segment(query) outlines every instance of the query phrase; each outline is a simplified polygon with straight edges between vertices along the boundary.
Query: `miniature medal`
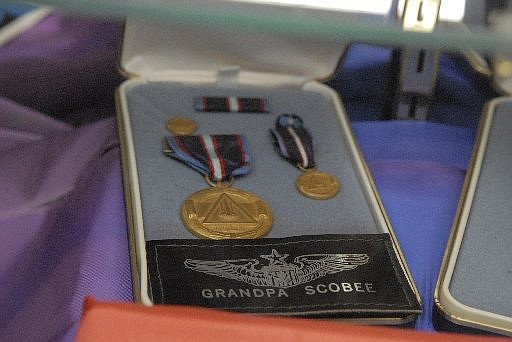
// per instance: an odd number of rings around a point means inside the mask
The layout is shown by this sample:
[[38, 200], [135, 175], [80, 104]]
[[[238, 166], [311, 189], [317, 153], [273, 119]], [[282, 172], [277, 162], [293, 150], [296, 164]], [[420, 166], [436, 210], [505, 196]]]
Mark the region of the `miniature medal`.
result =
[[297, 179], [295, 183], [297, 189], [300, 193], [309, 198], [319, 200], [329, 199], [337, 195], [340, 189], [340, 184], [336, 177], [328, 173], [317, 171], [314, 159], [313, 148], [313, 140], [309, 130], [304, 127], [302, 119], [298, 116], [294, 114], [281, 114], [276, 121], [275, 128], [270, 130], [273, 137], [276, 148], [282, 157], [294, 164], [303, 172]]
[[173, 117], [167, 121], [166, 126], [167, 130], [171, 133], [175, 135], [188, 135], [194, 133], [197, 129], [197, 123], [193, 120], [189, 118], [183, 117]]
[[184, 225], [195, 235], [202, 238], [215, 239], [249, 239], [261, 237], [268, 233], [272, 225], [272, 216], [271, 209], [260, 197], [245, 191], [230, 187], [234, 177], [248, 174], [250, 165], [248, 143], [243, 135], [197, 135], [195, 136], [169, 136], [164, 140], [167, 146], [163, 149], [165, 154], [182, 162], [204, 175], [207, 182], [211, 187], [197, 192], [188, 197], [182, 205], [181, 215]]

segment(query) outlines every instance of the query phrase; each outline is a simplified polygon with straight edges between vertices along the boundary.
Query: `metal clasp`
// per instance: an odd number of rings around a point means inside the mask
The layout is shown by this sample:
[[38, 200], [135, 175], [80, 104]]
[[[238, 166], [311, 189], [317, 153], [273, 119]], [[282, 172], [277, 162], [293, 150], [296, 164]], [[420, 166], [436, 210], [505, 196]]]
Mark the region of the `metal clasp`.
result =
[[230, 177], [230, 178], [227, 182], [217, 181], [212, 181], [208, 173], [205, 174], [205, 179], [209, 186], [210, 185], [212, 187], [231, 187], [234, 181], [234, 177]]
[[402, 27], [404, 31], [427, 32], [432, 32], [436, 25], [438, 19], [441, 0], [406, 0], [405, 2], [402, 23]]
[[[423, 120], [427, 119], [430, 108], [431, 100], [435, 86], [440, 55], [439, 50], [428, 50], [423, 48], [409, 47], [405, 47], [400, 50], [400, 68], [398, 84], [395, 103], [391, 117], [395, 119], [408, 119]], [[402, 27], [404, 31], [427, 32], [432, 32], [434, 29], [438, 20], [441, 0], [404, 0], [402, 16]]]

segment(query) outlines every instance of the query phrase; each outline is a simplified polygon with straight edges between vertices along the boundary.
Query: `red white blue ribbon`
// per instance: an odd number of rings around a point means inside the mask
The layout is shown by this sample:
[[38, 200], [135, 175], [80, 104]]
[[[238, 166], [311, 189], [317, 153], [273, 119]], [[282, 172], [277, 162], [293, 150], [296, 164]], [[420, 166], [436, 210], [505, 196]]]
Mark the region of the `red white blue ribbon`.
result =
[[267, 99], [261, 98], [236, 97], [198, 97], [194, 99], [194, 107], [197, 112], [221, 112], [244, 113], [268, 113]]
[[303, 126], [303, 121], [298, 115], [292, 114], [282, 114], [276, 119], [275, 128], [270, 130], [276, 148], [280, 155], [291, 163], [304, 169], [315, 168], [314, 151], [314, 142], [311, 134], [307, 128]]
[[233, 177], [243, 175], [249, 173], [250, 163], [250, 154], [247, 139], [242, 135], [186, 135], [182, 136], [166, 136], [165, 139], [170, 148], [167, 155], [180, 161], [204, 175], [207, 174], [211, 181], [220, 182], [229, 180]]

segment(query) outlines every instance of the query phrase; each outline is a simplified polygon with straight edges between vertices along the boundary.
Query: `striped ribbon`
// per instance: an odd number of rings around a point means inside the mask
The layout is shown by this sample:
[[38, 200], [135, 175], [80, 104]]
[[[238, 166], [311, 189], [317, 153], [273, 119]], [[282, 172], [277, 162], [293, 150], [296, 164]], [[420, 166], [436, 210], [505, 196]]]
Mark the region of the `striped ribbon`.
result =
[[298, 115], [292, 114], [282, 114], [276, 119], [275, 128], [270, 130], [276, 148], [281, 156], [296, 166], [306, 169], [315, 168], [314, 151], [314, 142], [311, 134], [307, 128], [303, 126], [303, 121]]
[[268, 113], [267, 103], [266, 99], [262, 98], [234, 97], [198, 97], [194, 99], [194, 107], [197, 112], [222, 112], [245, 113]]
[[227, 181], [233, 177], [243, 175], [249, 173], [250, 163], [250, 156], [247, 139], [242, 135], [187, 135], [183, 136], [166, 136], [165, 139], [170, 148], [165, 154], [180, 161], [204, 175], [207, 174], [211, 181]]

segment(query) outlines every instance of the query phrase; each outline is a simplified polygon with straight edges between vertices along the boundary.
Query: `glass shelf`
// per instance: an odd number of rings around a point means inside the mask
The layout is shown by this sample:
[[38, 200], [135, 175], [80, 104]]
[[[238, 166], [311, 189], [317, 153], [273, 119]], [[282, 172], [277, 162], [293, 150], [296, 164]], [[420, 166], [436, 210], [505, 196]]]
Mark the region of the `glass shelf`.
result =
[[[484, 53], [497, 52], [512, 55], [512, 9], [508, 8], [510, 0], [442, 0], [436, 29], [431, 32], [424, 32], [403, 30], [400, 15], [404, 6], [404, 1], [391, 0], [243, 0], [40, 0], [35, 3], [53, 6], [64, 10], [108, 17], [136, 17], [142, 19], [156, 21], [169, 21], [228, 27], [238, 30], [259, 30], [263, 34], [277, 31], [300, 35], [306, 35], [326, 39], [367, 42], [393, 46], [420, 46], [424, 48], [438, 48], [446, 50], [456, 50], [473, 49]], [[424, 8], [436, 0], [415, 0]], [[11, 4], [22, 1], [10, 0]], [[418, 13], [417, 18], [421, 19], [422, 14]]]

